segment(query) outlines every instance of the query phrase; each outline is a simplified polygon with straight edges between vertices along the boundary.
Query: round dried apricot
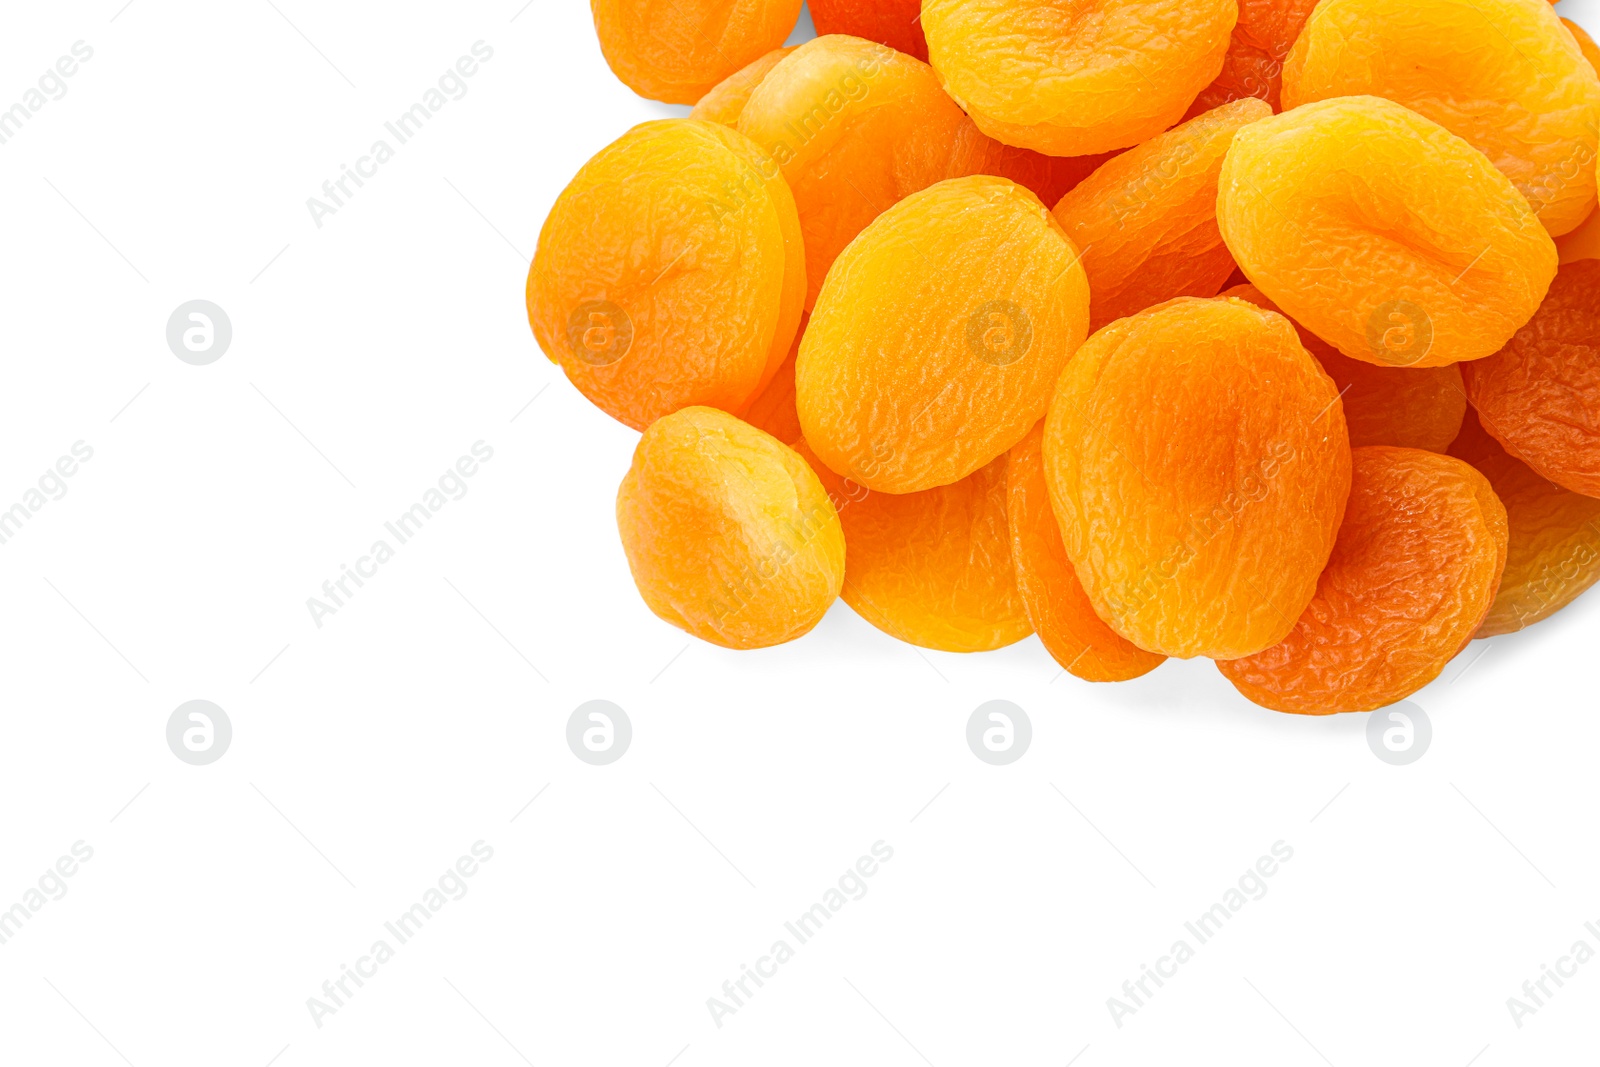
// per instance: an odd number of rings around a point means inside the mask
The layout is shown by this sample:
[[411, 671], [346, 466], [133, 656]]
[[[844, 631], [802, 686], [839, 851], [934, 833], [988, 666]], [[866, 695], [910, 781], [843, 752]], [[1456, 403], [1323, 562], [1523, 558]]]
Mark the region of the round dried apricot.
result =
[[1116, 633], [1096, 614], [1067, 555], [1049, 496], [1042, 448], [1043, 422], [1010, 451], [1007, 462], [1007, 514], [1017, 587], [1029, 621], [1050, 654], [1068, 672], [1087, 681], [1122, 681], [1145, 675], [1161, 663], [1165, 657], [1142, 650]]
[[1475, 414], [1469, 412], [1457, 439], [1448, 453], [1469, 463], [1486, 477], [1508, 513], [1509, 543], [1505, 568], [1494, 602], [1475, 636], [1482, 638], [1516, 631], [1553, 615], [1600, 579], [1600, 500], [1560, 488], [1505, 452], [1498, 442], [1484, 432]]
[[920, 0], [810, 0], [810, 10], [817, 35], [846, 34], [875, 41], [924, 61], [928, 58], [927, 45], [920, 23]]
[[[1459, 365], [1423, 368], [1390, 368], [1350, 359], [1291, 319], [1299, 334], [1302, 345], [1317, 359], [1339, 390], [1352, 447], [1378, 444], [1417, 448], [1443, 453], [1460, 432], [1468, 404]], [[1245, 300], [1269, 311], [1283, 313], [1254, 286], [1247, 284], [1227, 289], [1221, 295]]]
[[1180, 121], [1197, 94], [1219, 74], [1239, 9], [1232, 0], [923, 0], [922, 19], [931, 62], [949, 93], [988, 135], [1006, 143], [1060, 156], [1084, 155], [1137, 145]]
[[1002, 456], [956, 483], [910, 494], [882, 494], [832, 472], [802, 443], [797, 450], [811, 462], [836, 507], [848, 546], [842, 598], [867, 622], [895, 638], [924, 647], [951, 652], [989, 651], [1024, 639], [1032, 631], [1016, 584], [1006, 514], [1006, 456]]
[[717, 408], [687, 407], [656, 421], [644, 432], [618, 492], [616, 510], [619, 533], [635, 583], [653, 613], [698, 638], [729, 648], [762, 648], [797, 638], [812, 629], [838, 596], [845, 573], [845, 541], [837, 512], [810, 466], [794, 450]]
[[[1576, 227], [1596, 204], [1596, 153], [1600, 132], [1600, 80], [1572, 36], [1545, 0], [1321, 0], [1293, 46], [1283, 70], [1283, 107], [1339, 97], [1375, 95], [1400, 103], [1457, 134], [1484, 153], [1528, 199], [1551, 234], [1562, 234]], [[1439, 190], [1448, 198], [1452, 185]]]
[[700, 98], [687, 117], [736, 127], [739, 116], [750, 96], [772, 68], [792, 51], [794, 47], [782, 47], [767, 53], [725, 78]]
[[1350, 481], [1350, 448], [1336, 389], [1283, 317], [1240, 300], [1181, 298], [1106, 326], [1084, 343], [1061, 376], [1045, 427], [1044, 451], [1051, 496], [1069, 557], [1097, 614], [1122, 636], [1143, 649], [1171, 656], [1229, 658], [1250, 655], [1281, 641], [1311, 598], [1334, 541]]
[[1481, 358], [1495, 353], [1536, 310], [1554, 273], [1557, 257], [1552, 239], [1530, 214], [1528, 202], [1502, 173], [1466, 141], [1403, 106], [1374, 96], [1357, 96], [1312, 103], [1251, 124], [1235, 134], [1219, 182], [1218, 219], [1226, 244], [1247, 278], [1290, 316], [1352, 358], [1387, 366], [1428, 367]]
[[1600, 497], [1600, 261], [1586, 258], [1561, 267], [1545, 301], [1533, 317], [1498, 354], [1463, 368], [1467, 394], [1487, 431], [1513, 455], [1556, 484], [1591, 497]]
[[1216, 222], [1218, 176], [1235, 131], [1272, 113], [1268, 104], [1252, 97], [1218, 107], [1110, 160], [1057, 202], [1052, 212], [1081, 253], [1091, 292], [1091, 330], [1177, 296], [1214, 297], [1234, 268], [1233, 258], [1224, 244]]
[[1315, 596], [1285, 640], [1257, 654], [1217, 664], [1221, 672], [1249, 700], [1273, 710], [1306, 714], [1369, 711], [1400, 701], [1433, 680], [1472, 637], [1493, 602], [1507, 552], [1507, 513], [1483, 476], [1463, 461], [1422, 450], [1373, 446], [1354, 450], [1349, 504], [1331, 557], [1318, 583]]
[[1318, 0], [1239, 0], [1239, 18], [1233, 30], [1221, 74], [1196, 97], [1186, 116], [1191, 118], [1231, 101], [1250, 96], [1265, 100], [1275, 112], [1280, 106], [1283, 63]]
[[803, 0], [589, 0], [602, 53], [615, 76], [640, 96], [670, 103], [693, 104], [719, 82], [771, 50], [781, 46], [797, 22]]
[[[696, 120], [676, 119], [642, 123], [591, 159], [558, 197], [542, 228], [525, 289], [530, 322], [541, 349], [593, 403], [636, 430], [683, 406], [707, 405], [738, 413], [778, 370], [798, 324], [804, 293], [804, 252], [792, 197], [773, 164], [752, 142], [727, 127]], [[704, 318], [712, 307], [718, 316], [715, 329]]]
[[955, 482], [981, 468], [1020, 440], [1045, 412], [1058, 374], [1087, 333], [1089, 288], [1075, 248], [1033, 193], [1003, 178], [975, 176], [945, 181], [903, 200], [873, 221], [834, 263], [812, 314], [796, 363], [796, 404], [806, 440], [824, 464], [876, 491], [907, 493]]

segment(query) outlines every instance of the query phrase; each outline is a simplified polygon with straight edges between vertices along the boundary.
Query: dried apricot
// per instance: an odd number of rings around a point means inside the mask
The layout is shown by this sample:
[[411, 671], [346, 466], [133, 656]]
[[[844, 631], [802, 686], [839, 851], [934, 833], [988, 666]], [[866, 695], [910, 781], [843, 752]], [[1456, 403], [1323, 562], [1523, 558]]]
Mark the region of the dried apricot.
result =
[[615, 76], [640, 96], [671, 103], [693, 104], [719, 82], [771, 50], [781, 46], [797, 22], [802, 0], [589, 0], [602, 53]]
[[1009, 452], [1007, 464], [1007, 514], [1017, 587], [1029, 621], [1050, 654], [1068, 672], [1088, 681], [1120, 681], [1138, 677], [1157, 667], [1165, 657], [1142, 650], [1116, 633], [1096, 614], [1067, 555], [1049, 496], [1042, 449], [1043, 429], [1042, 422]]
[[824, 464], [876, 491], [905, 494], [961, 480], [1010, 449], [1046, 411], [1057, 376], [1087, 333], [1089, 288], [1075, 248], [1033, 193], [1003, 178], [977, 176], [947, 180], [904, 199], [874, 220], [838, 258], [817, 300], [796, 362], [796, 401], [804, 436]]
[[845, 573], [845, 541], [837, 512], [810, 466], [793, 449], [718, 409], [691, 406], [657, 420], [644, 432], [618, 492], [616, 510], [619, 533], [636, 584], [647, 605], [657, 616], [701, 639], [730, 648], [762, 648], [797, 638], [812, 629], [838, 596]]
[[1490, 607], [1507, 557], [1507, 515], [1484, 476], [1460, 460], [1421, 450], [1373, 446], [1354, 449], [1349, 504], [1331, 557], [1317, 585], [1316, 594], [1286, 639], [1258, 654], [1217, 664], [1221, 672], [1249, 700], [1275, 710], [1307, 714], [1368, 711], [1399, 701], [1433, 680], [1472, 637]]
[[1507, 451], [1556, 484], [1587, 496], [1600, 497], [1600, 261], [1585, 259], [1561, 267], [1546, 299], [1529, 322], [1496, 355], [1463, 368], [1467, 395], [1486, 429]]
[[1186, 116], [1191, 118], [1233, 100], [1251, 97], [1265, 100], [1275, 112], [1280, 106], [1283, 63], [1318, 0], [1239, 0], [1239, 18], [1233, 29], [1221, 73], [1196, 98]]
[[920, 0], [810, 0], [810, 10], [817, 35], [846, 34], [878, 42], [924, 61], [928, 58], [927, 46], [920, 23]]
[[1091, 330], [1177, 296], [1214, 297], [1234, 268], [1233, 258], [1224, 244], [1216, 222], [1218, 176], [1235, 131], [1272, 113], [1269, 105], [1253, 97], [1224, 105], [1127, 151], [1101, 166], [1056, 204], [1052, 213], [1081, 252], [1091, 291]]
[[1010, 144], [1060, 156], [1084, 155], [1137, 145], [1180, 121], [1197, 94], [1219, 74], [1239, 9], [1231, 0], [923, 0], [922, 20], [931, 62], [948, 92], [989, 136]]
[[1564, 17], [1560, 20], [1572, 35], [1590, 66], [1600, 72], [1600, 48], [1586, 31], [1576, 23]]
[[1086, 156], [1050, 156], [1027, 149], [1006, 145], [987, 136], [969, 118], [955, 136], [947, 178], [982, 174], [1006, 178], [1033, 191], [1046, 206], [1054, 205], [1067, 193], [1074, 189], [1105, 163], [1121, 153], [1112, 152]]
[[[1352, 448], [1373, 444], [1416, 448], [1444, 452], [1460, 431], [1468, 405], [1459, 365], [1424, 368], [1385, 368], [1343, 356], [1327, 343], [1294, 322], [1303, 346], [1317, 359], [1339, 390]], [[1242, 299], [1270, 311], [1283, 313], [1254, 286], [1247, 284], [1224, 290], [1223, 296]]]
[[956, 483], [910, 494], [882, 494], [832, 472], [802, 443], [797, 450], [811, 462], [836, 507], [848, 546], [842, 598], [866, 621], [891, 636], [923, 647], [954, 652], [988, 651], [1022, 640], [1032, 631], [1017, 586], [1011, 555], [1006, 510], [1006, 456], [1002, 456]]
[[1559, 261], [1562, 265], [1582, 259], [1600, 259], [1600, 208], [1596, 209], [1578, 228], [1556, 239]]
[[1350, 448], [1337, 390], [1283, 317], [1240, 300], [1181, 298], [1115, 322], [1084, 343], [1061, 376], [1044, 431], [1044, 451], [1051, 496], [1069, 557], [1097, 614], [1122, 636], [1143, 649], [1172, 656], [1228, 658], [1250, 655], [1281, 641], [1311, 598], [1334, 542], [1350, 481]]
[[700, 98], [687, 117], [736, 127], [739, 116], [750, 96], [772, 68], [792, 51], [794, 47], [782, 47], [765, 54], [725, 78]]
[[1505, 452], [1498, 442], [1484, 432], [1475, 414], [1469, 412], [1459, 435], [1448, 453], [1469, 463], [1486, 477], [1508, 513], [1509, 535], [1507, 561], [1494, 603], [1474, 636], [1482, 638], [1516, 631], [1546, 618], [1560, 610], [1600, 579], [1600, 500], [1560, 488]]
[[1496, 352], [1536, 310], [1554, 273], [1557, 256], [1551, 237], [1532, 219], [1527, 200], [1479, 151], [1446, 129], [1390, 100], [1360, 95], [1312, 103], [1251, 124], [1234, 135], [1219, 181], [1218, 219], [1226, 244], [1248, 279], [1297, 321], [1349, 357], [1380, 365], [1426, 367], [1482, 358]]
[[[590, 160], [555, 201], [542, 229], [525, 288], [530, 325], [542, 350], [593, 403], [636, 430], [681, 407], [705, 404], [738, 413], [775, 373], [790, 345], [802, 309], [805, 257], [793, 201], [775, 166], [752, 142], [727, 127], [696, 120], [672, 119], [640, 124]], [[717, 309], [714, 329], [705, 319], [707, 308]]]
[[743, 415], [745, 421], [791, 446], [802, 438], [795, 400], [795, 364], [808, 319], [803, 313], [800, 327], [785, 359], [763, 391], [750, 403]]
[[1381, 96], [1408, 107], [1467, 140], [1504, 172], [1527, 198], [1551, 234], [1559, 235], [1576, 227], [1596, 204], [1596, 152], [1600, 134], [1600, 80], [1572, 36], [1545, 0], [1321, 0], [1293, 46], [1282, 73], [1284, 108], [1331, 98], [1367, 95]]

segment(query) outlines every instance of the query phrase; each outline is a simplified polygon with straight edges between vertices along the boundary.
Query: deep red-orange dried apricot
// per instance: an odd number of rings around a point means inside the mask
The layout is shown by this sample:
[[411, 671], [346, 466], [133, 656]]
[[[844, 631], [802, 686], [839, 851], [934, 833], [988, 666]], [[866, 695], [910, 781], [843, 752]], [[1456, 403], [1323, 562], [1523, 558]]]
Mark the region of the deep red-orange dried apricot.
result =
[[920, 0], [810, 0], [810, 10], [817, 35], [846, 34], [878, 42], [924, 61], [928, 59], [927, 46], [920, 23]]
[[1156, 668], [1166, 657], [1140, 649], [1115, 632], [1096, 614], [1067, 554], [1049, 497], [1042, 450], [1043, 422], [1009, 452], [1007, 464], [1007, 513], [1017, 587], [1029, 621], [1049, 653], [1068, 672], [1087, 681], [1118, 681], [1136, 678]]
[[1218, 177], [1235, 131], [1272, 113], [1268, 104], [1252, 97], [1218, 107], [1108, 161], [1067, 193], [1052, 211], [1081, 253], [1091, 292], [1091, 330], [1177, 296], [1214, 297], [1234, 268], [1233, 259], [1224, 243], [1216, 221]]
[[1544, 302], [1533, 317], [1499, 353], [1463, 368], [1467, 394], [1486, 430], [1512, 454], [1546, 478], [1575, 492], [1600, 498], [1600, 260], [1584, 259], [1562, 266]]
[[641, 96], [670, 103], [693, 104], [719, 82], [766, 53], [781, 46], [797, 22], [802, 0], [589, 0], [602, 53], [613, 72], [626, 85]]
[[1265, 100], [1276, 112], [1280, 106], [1283, 63], [1318, 0], [1239, 0], [1239, 18], [1233, 30], [1221, 74], [1196, 97], [1186, 116], [1191, 118], [1233, 100], [1251, 97]]
[[1596, 209], [1576, 230], [1555, 239], [1560, 264], [1564, 265], [1582, 259], [1600, 259], [1600, 209]]
[[1253, 656], [1217, 663], [1220, 670], [1250, 701], [1275, 710], [1308, 714], [1368, 711], [1400, 701], [1431, 681], [1473, 636], [1492, 604], [1507, 554], [1507, 514], [1483, 475], [1461, 460], [1421, 450], [1377, 446], [1355, 449], [1349, 503], [1331, 558], [1319, 581], [1315, 596], [1285, 640]]
[[794, 47], [782, 47], [766, 53], [727, 77], [702, 96], [691, 111], [689, 117], [736, 127], [739, 116], [750, 96], [772, 68], [792, 51]]
[[1308, 602], [1332, 547], [1349, 487], [1350, 448], [1336, 389], [1283, 317], [1240, 300], [1180, 298], [1100, 329], [1081, 347], [1061, 376], [1045, 427], [1044, 450], [1051, 495], [1069, 557], [1098, 615], [1126, 639], [1146, 650], [1181, 657], [1237, 658], [1263, 650], [1285, 637]]

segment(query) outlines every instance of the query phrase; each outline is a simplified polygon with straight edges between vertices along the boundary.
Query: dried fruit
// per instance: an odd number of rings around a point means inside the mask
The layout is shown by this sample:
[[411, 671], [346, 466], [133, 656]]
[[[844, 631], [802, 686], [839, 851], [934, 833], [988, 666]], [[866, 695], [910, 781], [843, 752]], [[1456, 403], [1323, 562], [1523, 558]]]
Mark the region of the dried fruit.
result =
[[1600, 579], [1600, 500], [1568, 491], [1545, 479], [1508, 453], [1482, 429], [1475, 413], [1468, 413], [1460, 434], [1448, 451], [1483, 473], [1508, 513], [1509, 543], [1505, 568], [1494, 602], [1475, 636], [1482, 638], [1516, 631], [1553, 615]]
[[1385, 366], [1428, 367], [1481, 358], [1497, 351], [1539, 306], [1557, 261], [1553, 241], [1531, 216], [1528, 203], [1506, 177], [1465, 141], [1425, 118], [1388, 100], [1362, 95], [1317, 102], [1253, 123], [1236, 133], [1219, 181], [1218, 221], [1228, 248], [1250, 281], [1294, 319], [1350, 357]]
[[1268, 104], [1251, 97], [1222, 106], [1127, 151], [1103, 165], [1058, 202], [1052, 212], [1082, 255], [1091, 290], [1091, 330], [1177, 296], [1214, 297], [1235, 266], [1216, 224], [1217, 183], [1227, 149], [1237, 129], [1272, 113]]
[[1279, 111], [1283, 63], [1318, 0], [1239, 0], [1239, 18], [1233, 30], [1221, 72], [1213, 82], [1202, 91], [1190, 107], [1186, 117], [1190, 118], [1237, 99], [1253, 97], [1266, 101], [1274, 111]]
[[1463, 368], [1468, 398], [1477, 410], [1485, 430], [1517, 458], [1548, 479], [1575, 492], [1600, 498], [1600, 260], [1584, 259], [1561, 267], [1545, 301], [1530, 321], [1496, 355]]
[[1115, 632], [1096, 614], [1067, 555], [1049, 496], [1042, 449], [1043, 429], [1042, 422], [1009, 452], [1007, 464], [1007, 512], [1017, 587], [1029, 621], [1050, 654], [1068, 672], [1088, 681], [1120, 681], [1139, 677], [1157, 667], [1165, 657], [1138, 648]]
[[1258, 652], [1286, 636], [1313, 593], [1334, 541], [1349, 485], [1350, 453], [1343, 413], [1333, 383], [1300, 344], [1293, 328], [1283, 317], [1239, 300], [1181, 298], [1106, 326], [1083, 345], [1062, 375], [1045, 426], [1044, 451], [1051, 496], [1070, 559], [1097, 613], [1127, 640], [1149, 651], [1180, 657], [1236, 658]]
[[1600, 259], [1600, 209], [1596, 209], [1577, 229], [1556, 239], [1559, 261], [1562, 265], [1582, 259]]
[[1569, 31], [1579, 46], [1580, 50], [1592, 68], [1600, 72], [1600, 48], [1586, 31], [1576, 23], [1563, 17], [1560, 21]]
[[[1295, 323], [1302, 345], [1317, 359], [1339, 390], [1352, 447], [1371, 445], [1389, 445], [1443, 452], [1458, 435], [1468, 404], [1459, 365], [1424, 368], [1388, 368], [1345, 357], [1330, 345]], [[1283, 313], [1251, 284], [1226, 289], [1222, 295], [1242, 299], [1270, 311]]]
[[1019, 641], [1032, 631], [1015, 580], [1006, 514], [1006, 458], [1004, 454], [961, 481], [921, 492], [897, 495], [876, 492], [827, 468], [802, 444], [798, 449], [812, 464], [836, 507], [849, 546], [842, 597], [864, 620], [893, 637], [924, 647], [953, 652], [989, 651]]
[[946, 178], [983, 174], [1006, 178], [1033, 191], [1046, 206], [1053, 205], [1119, 152], [1074, 157], [1049, 156], [1027, 149], [1006, 145], [983, 134], [969, 117], [956, 136]]
[[948, 92], [988, 135], [1006, 143], [1060, 156], [1084, 155], [1137, 145], [1180, 121], [1197, 94], [1219, 74], [1238, 13], [1236, 0], [1075, 0], [1066, 4], [1044, 0], [923, 0], [922, 20], [931, 62]]
[[696, 637], [729, 648], [765, 647], [798, 638], [814, 627], [839, 594], [845, 571], [845, 540], [837, 513], [811, 467], [791, 448], [718, 409], [691, 406], [657, 420], [644, 432], [618, 493], [616, 509], [619, 532], [634, 580], [645, 602], [656, 615]]
[[[771, 160], [746, 138], [725, 126], [676, 118], [640, 124], [591, 159], [559, 196], [544, 224], [527, 281], [527, 310], [538, 344], [587, 398], [617, 419], [640, 430], [663, 415], [689, 405], [708, 405], [739, 413], [780, 366], [798, 324], [804, 292], [804, 254], [792, 198]], [[705, 318], [715, 308], [715, 326]]]
[[615, 76], [640, 96], [671, 103], [692, 104], [728, 76], [783, 43], [797, 22], [802, 0], [591, 0], [591, 9], [602, 53]]
[[928, 59], [927, 46], [920, 23], [920, 0], [811, 0], [810, 8], [817, 35], [846, 34], [878, 42], [924, 61]]
[[765, 54], [728, 76], [701, 97], [689, 114], [689, 118], [715, 122], [734, 127], [750, 96], [772, 68], [792, 51], [794, 47], [782, 47]]
[[1329, 98], [1367, 95], [1386, 97], [1433, 120], [1482, 151], [1529, 200], [1552, 235], [1564, 234], [1579, 224], [1596, 203], [1596, 151], [1600, 133], [1600, 80], [1570, 33], [1544, 0], [1321, 0], [1292, 48], [1283, 72], [1283, 104], [1286, 109]]
[[1284, 641], [1256, 655], [1218, 663], [1219, 670], [1251, 701], [1274, 710], [1310, 714], [1374, 710], [1402, 699], [1432, 681], [1473, 635], [1491, 605], [1507, 556], [1507, 513], [1482, 475], [1461, 460], [1420, 450], [1379, 446], [1354, 449], [1349, 503], [1337, 542], [1313, 599]]
[[783, 442], [792, 445], [803, 437], [796, 408], [795, 389], [795, 365], [808, 317], [803, 314], [800, 327], [784, 361], [765, 388], [749, 405], [743, 416], [746, 421]]
[[807, 442], [826, 465], [881, 493], [908, 493], [961, 480], [1011, 448], [1043, 414], [1062, 367], [1085, 338], [1088, 318], [1088, 285], [1076, 250], [1035, 195], [1003, 178], [976, 176], [948, 180], [904, 199], [871, 223], [835, 262], [812, 314], [796, 365], [796, 405]]

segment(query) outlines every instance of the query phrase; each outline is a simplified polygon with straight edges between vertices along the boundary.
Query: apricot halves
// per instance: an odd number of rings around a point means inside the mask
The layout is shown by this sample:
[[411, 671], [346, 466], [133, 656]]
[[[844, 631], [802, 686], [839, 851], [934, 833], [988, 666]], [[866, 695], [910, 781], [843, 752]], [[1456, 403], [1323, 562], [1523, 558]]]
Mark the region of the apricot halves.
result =
[[783, 43], [796, 24], [802, 0], [590, 0], [597, 35], [605, 60], [619, 79], [640, 96], [671, 103], [693, 104], [720, 81]]

